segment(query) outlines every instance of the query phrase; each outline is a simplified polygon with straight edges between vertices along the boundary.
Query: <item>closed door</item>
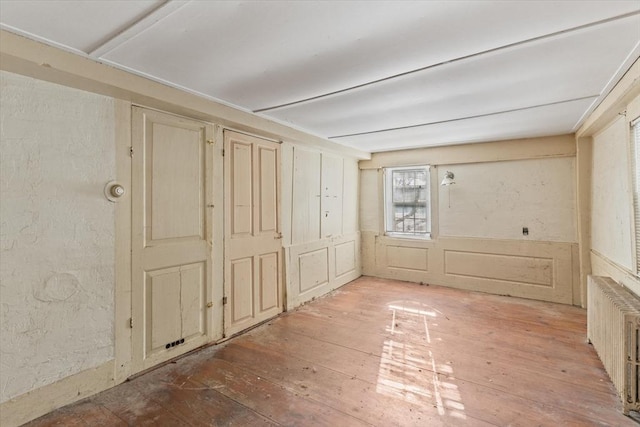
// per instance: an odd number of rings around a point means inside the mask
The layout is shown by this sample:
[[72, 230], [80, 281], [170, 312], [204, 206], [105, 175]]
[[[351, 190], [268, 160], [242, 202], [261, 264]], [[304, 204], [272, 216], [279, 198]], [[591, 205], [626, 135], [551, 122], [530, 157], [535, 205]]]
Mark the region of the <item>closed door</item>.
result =
[[211, 210], [208, 206], [211, 192], [211, 149], [207, 141], [211, 138], [212, 128], [208, 124], [159, 112], [134, 107], [132, 113], [132, 327], [133, 372], [138, 372], [205, 344], [210, 338], [211, 323], [208, 304], [211, 293]]
[[225, 304], [224, 329], [227, 336], [231, 335], [276, 315], [282, 311], [283, 304], [282, 285], [282, 253], [279, 207], [280, 144], [231, 131], [225, 131]]

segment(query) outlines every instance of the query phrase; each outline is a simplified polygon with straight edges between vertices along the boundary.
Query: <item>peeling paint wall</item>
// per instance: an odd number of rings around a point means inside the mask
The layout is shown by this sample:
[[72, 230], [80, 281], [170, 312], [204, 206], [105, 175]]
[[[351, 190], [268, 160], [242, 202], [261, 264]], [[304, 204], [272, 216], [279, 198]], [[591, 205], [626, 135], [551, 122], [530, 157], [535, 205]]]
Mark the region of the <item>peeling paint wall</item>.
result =
[[109, 98], [4, 72], [0, 72], [0, 233], [1, 237], [0, 284], [0, 403], [12, 398], [113, 359], [114, 279], [114, 207], [103, 195], [104, 184], [115, 177], [114, 101]]

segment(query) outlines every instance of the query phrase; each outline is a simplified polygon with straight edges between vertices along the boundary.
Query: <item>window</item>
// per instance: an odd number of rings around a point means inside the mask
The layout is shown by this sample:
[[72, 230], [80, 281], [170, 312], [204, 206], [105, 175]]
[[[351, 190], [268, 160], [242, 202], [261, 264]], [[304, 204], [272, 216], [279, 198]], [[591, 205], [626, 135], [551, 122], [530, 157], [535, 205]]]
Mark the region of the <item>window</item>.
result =
[[640, 276], [640, 117], [631, 122], [631, 150], [632, 154], [631, 159], [633, 167], [633, 198], [635, 221], [635, 233], [636, 255], [636, 273]]
[[430, 189], [429, 166], [414, 166], [416, 167], [388, 168], [384, 169], [385, 189], [385, 233], [421, 237], [428, 237], [431, 229], [430, 218]]

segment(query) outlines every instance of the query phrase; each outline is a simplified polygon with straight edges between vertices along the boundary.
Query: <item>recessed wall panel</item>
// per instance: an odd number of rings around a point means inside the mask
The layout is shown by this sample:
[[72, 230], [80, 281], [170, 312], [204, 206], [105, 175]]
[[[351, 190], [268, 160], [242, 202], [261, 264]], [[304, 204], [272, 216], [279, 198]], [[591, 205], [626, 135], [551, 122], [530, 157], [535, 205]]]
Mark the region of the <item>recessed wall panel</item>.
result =
[[471, 277], [485, 279], [498, 280], [545, 286], [553, 286], [553, 259], [522, 256], [503, 255], [453, 251], [445, 251], [445, 274]]
[[413, 270], [428, 271], [428, 249], [424, 248], [420, 248], [400, 246], [390, 246], [386, 247], [387, 261], [389, 267]]
[[329, 282], [328, 265], [328, 248], [322, 248], [322, 249], [306, 253], [300, 255], [298, 260], [299, 264], [299, 279], [300, 293], [305, 292]]
[[354, 241], [350, 241], [334, 246], [335, 262], [335, 274], [337, 278], [356, 269], [356, 246]]

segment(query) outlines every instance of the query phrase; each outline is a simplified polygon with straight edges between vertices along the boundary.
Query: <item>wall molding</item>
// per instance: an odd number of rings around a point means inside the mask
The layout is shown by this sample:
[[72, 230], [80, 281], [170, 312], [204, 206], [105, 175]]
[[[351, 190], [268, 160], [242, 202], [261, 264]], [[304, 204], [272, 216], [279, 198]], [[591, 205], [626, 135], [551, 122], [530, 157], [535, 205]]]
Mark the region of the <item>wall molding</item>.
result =
[[112, 360], [95, 368], [83, 371], [42, 387], [23, 394], [0, 404], [0, 425], [7, 427], [18, 426], [37, 418], [53, 410], [80, 400], [112, 387], [117, 384], [115, 380], [115, 362]]
[[619, 265], [605, 256], [592, 249], [590, 252], [591, 258], [590, 256], [592, 275], [610, 277], [618, 283], [626, 287], [640, 297], [640, 277], [638, 277], [632, 272], [626, 268]]
[[431, 165], [476, 163], [532, 159], [554, 157], [572, 157], [576, 155], [576, 149], [574, 135], [563, 135], [546, 137], [499, 141], [413, 149], [374, 153], [369, 160], [362, 160], [359, 164], [360, 169], [376, 169], [384, 167], [405, 166], [416, 164], [416, 158], [420, 164], [426, 163]]

